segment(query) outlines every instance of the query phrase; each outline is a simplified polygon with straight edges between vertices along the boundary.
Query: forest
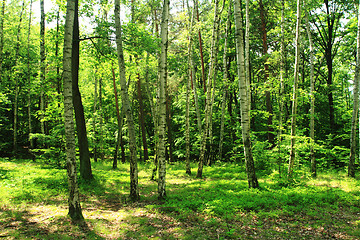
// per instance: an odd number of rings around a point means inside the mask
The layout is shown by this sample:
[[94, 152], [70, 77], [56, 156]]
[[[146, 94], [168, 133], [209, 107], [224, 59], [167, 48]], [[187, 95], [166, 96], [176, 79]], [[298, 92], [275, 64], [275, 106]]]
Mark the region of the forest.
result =
[[0, 231], [0, 237], [14, 239], [31, 237], [53, 239], [297, 239], [312, 235], [316, 239], [359, 239], [360, 180], [357, 176], [359, 154], [360, 11], [358, 2], [351, 0], [275, 0], [173, 0], [90, 1], [68, 0], [1, 0], [0, 7]]

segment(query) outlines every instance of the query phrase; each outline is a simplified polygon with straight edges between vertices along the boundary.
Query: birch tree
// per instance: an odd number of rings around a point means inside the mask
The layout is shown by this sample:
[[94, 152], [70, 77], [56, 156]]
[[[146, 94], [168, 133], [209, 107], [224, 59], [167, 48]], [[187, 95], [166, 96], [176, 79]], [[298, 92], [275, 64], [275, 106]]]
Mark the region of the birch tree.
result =
[[73, 33], [75, 9], [75, 0], [68, 0], [67, 5], [64, 37], [63, 60], [63, 66], [64, 110], [65, 136], [66, 146], [65, 145], [66, 155], [67, 169], [69, 193], [68, 202], [69, 210], [68, 215], [74, 220], [79, 220], [83, 219], [80, 203], [79, 192], [77, 180], [75, 140], [73, 107], [72, 96], [72, 47]]
[[[308, 14], [308, 8], [305, 12], [306, 29], [308, 37], [309, 45], [309, 54], [310, 70], [310, 136], [311, 144], [310, 149], [311, 169], [311, 173], [313, 177], [316, 177], [316, 162], [314, 150], [315, 132], [314, 128], [315, 108], [315, 97], [314, 90], [315, 92], [314, 86], [315, 88], [314, 69], [314, 54], [313, 43], [311, 34], [309, 21]], [[304, 6], [306, 6], [305, 3]]]
[[299, 49], [300, 27], [301, 17], [301, 0], [297, 0], [297, 17], [296, 26], [295, 47], [295, 59], [293, 87], [292, 107], [291, 128], [291, 138], [290, 153], [288, 169], [288, 178], [291, 179], [293, 171], [293, 168], [295, 160], [295, 148], [296, 136], [295, 138], [296, 130], [296, 125], [297, 103], [297, 97], [299, 73], [299, 62], [300, 58]]
[[135, 201], [139, 199], [138, 180], [137, 152], [136, 151], [136, 142], [134, 122], [132, 113], [131, 104], [129, 97], [128, 90], [126, 82], [125, 67], [124, 56], [122, 44], [122, 34], [120, 18], [120, 0], [115, 0], [115, 11], [114, 9], [115, 21], [116, 37], [117, 53], [119, 69], [122, 105], [124, 110], [128, 127], [129, 140], [130, 158], [130, 199]]
[[168, 38], [168, 32], [169, 10], [169, 0], [164, 0], [163, 3], [162, 17], [161, 28], [161, 52], [159, 62], [159, 88], [158, 117], [159, 117], [158, 124], [158, 134], [159, 138], [158, 149], [159, 158], [158, 156], [158, 198], [163, 200], [166, 196], [166, 186], [165, 182], [166, 170], [165, 147], [166, 139], [166, 93], [167, 71], [167, 60]]
[[246, 82], [245, 70], [244, 51], [242, 24], [240, 5], [240, 1], [236, 0], [234, 2], [235, 26], [235, 39], [236, 47], [237, 67], [237, 71], [240, 89], [240, 104], [242, 136], [244, 148], [246, 169], [249, 188], [258, 188], [259, 186], [258, 181], [256, 176], [254, 163], [251, 146], [250, 131], [250, 117], [249, 104], [248, 97], [250, 96]]
[[357, 41], [356, 54], [356, 65], [355, 70], [354, 85], [354, 89], [353, 98], [354, 96], [353, 105], [353, 109], [351, 126], [350, 145], [350, 157], [348, 167], [348, 176], [354, 178], [355, 176], [355, 167], [356, 145], [356, 134], [357, 126], [358, 122], [357, 122], [359, 107], [359, 92], [360, 70], [360, 9], [359, 4], [360, 6], [360, 0], [357, 6], [358, 13], [357, 18], [357, 36], [356, 43]]
[[40, 115], [40, 119], [41, 133], [45, 135], [45, 124], [44, 120], [45, 104], [44, 93], [45, 77], [45, 73], [46, 67], [45, 62], [46, 58], [45, 53], [45, 19], [44, 4], [44, 0], [40, 0], [40, 14], [41, 12], [40, 19], [40, 81], [42, 86], [40, 90], [40, 110], [41, 114]]

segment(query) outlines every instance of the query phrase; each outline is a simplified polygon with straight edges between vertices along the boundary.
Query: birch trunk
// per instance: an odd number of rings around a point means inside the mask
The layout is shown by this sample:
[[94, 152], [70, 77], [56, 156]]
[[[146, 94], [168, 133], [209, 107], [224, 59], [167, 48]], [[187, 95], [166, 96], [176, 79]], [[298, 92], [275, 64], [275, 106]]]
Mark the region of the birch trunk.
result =
[[79, 168], [81, 178], [89, 180], [93, 179], [92, 171], [91, 166], [90, 157], [86, 127], [84, 110], [78, 83], [79, 79], [79, 51], [80, 47], [79, 36], [78, 6], [78, 0], [75, 0], [75, 10], [73, 31], [74, 31], [73, 35], [72, 58], [72, 85], [73, 103], [75, 115], [77, 133], [78, 143], [80, 158], [80, 170]]
[[74, 120], [73, 112], [72, 91], [72, 48], [73, 32], [75, 9], [75, 0], [67, 0], [67, 7], [65, 27], [64, 40], [63, 64], [64, 108], [65, 137], [66, 143], [66, 151], [67, 169], [69, 193], [68, 203], [69, 209], [69, 216], [74, 220], [79, 220], [83, 219], [80, 203], [79, 192], [77, 180], [76, 163], [75, 141]]
[[[188, 28], [189, 33], [188, 40], [189, 40], [188, 47], [188, 74], [186, 86], [186, 124], [185, 129], [186, 149], [186, 174], [191, 175], [190, 156], [190, 94], [191, 82], [193, 82], [193, 74], [191, 61], [192, 55], [192, 34], [194, 19], [195, 11], [195, 7], [194, 7], [191, 12], [191, 16], [189, 16], [190, 20], [189, 29]], [[189, 1], [187, 0], [187, 4], [188, 12], [190, 12], [190, 10]]]
[[126, 82], [125, 67], [124, 56], [122, 44], [122, 37], [120, 17], [120, 0], [115, 0], [115, 12], [114, 10], [115, 18], [116, 40], [118, 61], [120, 77], [121, 95], [122, 101], [122, 105], [124, 109], [125, 114], [128, 127], [129, 140], [130, 158], [130, 198], [135, 201], [139, 199], [138, 180], [138, 172], [136, 150], [136, 141], [134, 124], [132, 112], [131, 107], [131, 103], [129, 99], [128, 90]]
[[[202, 81], [204, 92], [205, 93], [206, 91], [205, 72], [204, 59], [203, 54], [202, 37], [200, 27], [198, 31], [199, 44], [199, 48], [201, 64], [202, 75]], [[195, 0], [194, 2], [196, 10], [197, 17], [197, 21], [198, 23], [200, 22], [199, 17], [198, 4], [198, 0]]]
[[355, 176], [355, 172], [356, 140], [357, 120], [358, 116], [359, 106], [359, 92], [360, 70], [360, 6], [359, 8], [360, 0], [357, 5], [358, 15], [357, 17], [358, 21], [357, 26], [357, 39], [356, 60], [356, 65], [354, 81], [354, 98], [352, 120], [351, 130], [350, 145], [350, 157], [348, 167], [348, 176], [354, 178]]
[[212, 89], [213, 77], [215, 76], [214, 72], [215, 68], [216, 46], [217, 31], [218, 17], [218, 0], [215, 1], [214, 16], [214, 20], [212, 33], [211, 52], [209, 72], [206, 89], [205, 115], [205, 125], [202, 134], [200, 152], [198, 168], [197, 173], [197, 178], [202, 178], [203, 167], [208, 143], [209, 141], [209, 127], [211, 115], [212, 101], [211, 102], [212, 96]]
[[158, 155], [159, 153], [158, 162], [159, 165], [158, 170], [158, 177], [159, 175], [158, 184], [158, 198], [163, 200], [166, 196], [166, 186], [165, 182], [166, 170], [165, 149], [166, 137], [166, 93], [167, 71], [167, 60], [168, 38], [168, 32], [169, 10], [169, 0], [163, 0], [163, 7], [161, 27], [161, 52], [159, 62], [159, 81], [160, 85], [159, 92], [160, 90], [158, 106], [159, 118], [159, 124], [158, 128], [159, 134]]
[[[33, 148], [34, 146], [33, 142], [34, 142], [31, 137], [32, 131], [32, 125], [31, 106], [31, 90], [32, 86], [31, 81], [31, 77], [30, 58], [30, 38], [31, 32], [32, 12], [32, 0], [30, 0], [29, 15], [28, 33], [27, 42], [27, 77], [28, 89], [27, 100], [28, 120], [28, 124], [29, 138], [30, 148]], [[0, 81], [1, 83], [1, 79]]]
[[219, 150], [218, 159], [221, 160], [223, 152], [224, 127], [225, 119], [224, 120], [225, 115], [226, 105], [226, 97], [228, 93], [229, 82], [228, 77], [228, 65], [227, 58], [228, 40], [230, 28], [230, 24], [231, 12], [232, 5], [230, 3], [229, 6], [227, 17], [224, 46], [223, 61], [223, 71], [224, 87], [224, 91], [222, 99], [221, 112], [221, 120], [220, 133], [219, 146]]
[[284, 105], [284, 97], [283, 99], [284, 93], [284, 75], [285, 71], [284, 66], [284, 55], [285, 51], [284, 36], [284, 25], [285, 21], [284, 12], [285, 4], [285, 0], [281, 0], [281, 39], [280, 68], [280, 82], [279, 103], [279, 121], [278, 142], [278, 154], [279, 152], [278, 160], [278, 168], [280, 178], [281, 176], [281, 169], [283, 160], [282, 159], [281, 154], [282, 140], [283, 120], [283, 115]]
[[[41, 14], [40, 25], [40, 82], [42, 86], [46, 85], [45, 84], [45, 67], [46, 69], [45, 62], [46, 58], [45, 53], [45, 19], [44, 4], [44, 0], [40, 0], [40, 10]], [[45, 105], [44, 92], [44, 88], [45, 87], [40, 87], [40, 113], [41, 111], [40, 117], [41, 133], [45, 135], [45, 124], [44, 119]]]
[[[120, 142], [122, 127], [122, 117], [124, 116], [120, 116], [119, 103], [118, 99], [118, 95], [116, 83], [115, 71], [112, 65], [111, 69], [113, 78], [113, 87], [115, 99], [116, 114], [117, 118], [118, 126], [118, 131], [117, 142], [115, 147], [115, 151], [113, 159], [113, 169], [116, 169], [117, 167], [117, 159]], [[124, 111], [120, 112], [123, 113], [123, 112]]]
[[299, 47], [300, 29], [301, 11], [301, 7], [300, 0], [297, 0], [297, 18], [296, 27], [295, 48], [295, 60], [294, 73], [293, 94], [292, 108], [291, 129], [291, 139], [290, 154], [288, 170], [288, 178], [291, 179], [293, 171], [293, 168], [295, 160], [295, 147], [296, 137], [295, 139], [296, 131], [296, 125], [297, 103], [297, 90], [298, 86], [299, 70]]
[[235, 20], [235, 39], [236, 45], [237, 67], [237, 72], [239, 81], [240, 89], [240, 104], [242, 136], [243, 144], [244, 144], [245, 162], [249, 188], [258, 188], [259, 186], [258, 181], [256, 176], [254, 163], [251, 146], [250, 131], [250, 118], [249, 103], [248, 98], [250, 94], [248, 92], [248, 88], [246, 84], [245, 68], [243, 39], [242, 22], [241, 17], [240, 2], [237, 0], [235, 0], [234, 6]]
[[[15, 156], [17, 153], [17, 131], [18, 111], [18, 106], [19, 86], [19, 81], [17, 76], [13, 76], [17, 74], [15, 73], [11, 73], [11, 78], [14, 78], [15, 82], [15, 86], [14, 109], [13, 130], [13, 149]], [[17, 66], [17, 62], [19, 57], [20, 47], [20, 40], [22, 17], [24, 10], [25, 5], [25, 1], [23, 1], [23, 2], [20, 15], [18, 28], [15, 48], [14, 67], [15, 69]], [[12, 71], [16, 72], [15, 70]]]
[[0, 83], [2, 79], [2, 74], [3, 56], [3, 41], [4, 37], [3, 28], [4, 24], [5, 10], [5, 5], [6, 1], [4, 0], [2, 0], [1, 14], [0, 23]]
[[310, 57], [309, 61], [310, 63], [310, 138], [311, 142], [310, 151], [311, 171], [312, 177], [316, 177], [317, 173], [316, 172], [316, 161], [314, 151], [315, 136], [314, 131], [315, 106], [315, 102], [314, 87], [315, 83], [314, 74], [314, 54], [312, 36], [311, 36], [309, 20], [308, 16], [308, 12], [307, 9], [305, 13], [306, 29], [309, 43]]

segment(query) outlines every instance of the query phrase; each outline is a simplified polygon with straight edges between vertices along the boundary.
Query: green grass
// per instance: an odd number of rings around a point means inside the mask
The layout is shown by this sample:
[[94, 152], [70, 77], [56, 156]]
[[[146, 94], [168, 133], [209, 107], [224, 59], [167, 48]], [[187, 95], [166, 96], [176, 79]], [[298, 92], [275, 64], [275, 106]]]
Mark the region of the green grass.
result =
[[[150, 180], [152, 164], [139, 164], [139, 187], [141, 200], [137, 202], [129, 202], [129, 164], [120, 164], [118, 170], [112, 170], [110, 162], [93, 163], [94, 181], [90, 182], [79, 180], [82, 205], [85, 223], [80, 225], [73, 225], [67, 215], [67, 181], [65, 169], [55, 169], [27, 160], [9, 160], [0, 158], [0, 236], [9, 239], [165, 239], [317, 239], [360, 239], [360, 180], [347, 178], [345, 173], [334, 173], [320, 174], [317, 179], [303, 178], [290, 185], [278, 180], [274, 175], [262, 176], [259, 180], [261, 189], [248, 189], [244, 167], [236, 164], [223, 164], [204, 168], [205, 179], [198, 179], [185, 174], [184, 165], [178, 162], [167, 167], [167, 201], [157, 201], [157, 183]], [[196, 172], [195, 163], [191, 171]]]

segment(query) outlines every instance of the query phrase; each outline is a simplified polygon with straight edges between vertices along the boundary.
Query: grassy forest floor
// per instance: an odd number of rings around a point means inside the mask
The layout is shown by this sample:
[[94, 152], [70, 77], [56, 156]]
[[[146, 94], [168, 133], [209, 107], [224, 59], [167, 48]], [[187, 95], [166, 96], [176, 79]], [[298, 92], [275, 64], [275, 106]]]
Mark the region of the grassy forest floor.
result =
[[[0, 158], [0, 239], [7, 239], [220, 239], [360, 239], [360, 180], [347, 178], [343, 172], [322, 174], [316, 179], [304, 177], [292, 185], [287, 185], [277, 180], [274, 175], [260, 176], [261, 189], [248, 190], [244, 169], [241, 165], [231, 164], [220, 164], [204, 168], [205, 179], [198, 179], [186, 175], [183, 164], [168, 165], [167, 174], [167, 200], [163, 202], [157, 201], [157, 183], [150, 180], [152, 164], [140, 164], [139, 181], [141, 200], [135, 203], [129, 202], [127, 198], [129, 183], [129, 173], [128, 164], [119, 166], [118, 170], [111, 170], [111, 163], [94, 163], [92, 169], [96, 180], [89, 182], [80, 181], [80, 187], [82, 206], [85, 223], [73, 225], [67, 215], [67, 185], [66, 170], [54, 168], [46, 165], [25, 160], [11, 160]], [[192, 171], [196, 173], [196, 167], [194, 163]]]

